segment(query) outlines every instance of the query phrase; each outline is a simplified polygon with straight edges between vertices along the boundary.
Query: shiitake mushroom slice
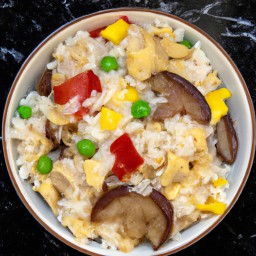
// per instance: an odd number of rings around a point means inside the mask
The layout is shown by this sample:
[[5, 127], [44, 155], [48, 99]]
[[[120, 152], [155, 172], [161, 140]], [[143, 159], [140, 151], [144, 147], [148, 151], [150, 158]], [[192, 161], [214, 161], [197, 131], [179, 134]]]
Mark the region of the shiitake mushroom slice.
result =
[[191, 116], [191, 118], [201, 124], [208, 125], [211, 119], [211, 112], [209, 106], [204, 97], [201, 93], [195, 86], [185, 79], [178, 75], [170, 72], [165, 71], [157, 74], [149, 79], [148, 81], [151, 85], [153, 91], [155, 91], [160, 94], [167, 98], [168, 102], [167, 103], [159, 104], [156, 110], [153, 115], [153, 119], [157, 121], [163, 121], [165, 118], [172, 117], [179, 112], [182, 116], [186, 114]]
[[235, 129], [234, 129], [232, 120], [229, 115], [225, 115], [227, 116], [222, 117], [220, 121], [218, 122], [216, 127], [217, 139], [217, 151], [218, 153], [223, 159], [226, 163], [231, 164], [235, 161], [238, 149], [238, 141]]
[[149, 196], [143, 196], [135, 192], [131, 192], [129, 186], [120, 186], [113, 189], [104, 194], [96, 203], [92, 210], [91, 217], [91, 221], [98, 224], [98, 225], [106, 223], [117, 223], [121, 225], [121, 229], [125, 231], [126, 235], [133, 239], [137, 239], [141, 240], [145, 236], [150, 242], [154, 250], [156, 250], [169, 239], [173, 224], [173, 208], [170, 202], [159, 192], [153, 189]]
[[46, 69], [38, 83], [36, 87], [36, 89], [40, 96], [46, 96], [46, 97], [50, 95], [52, 89], [51, 85], [52, 71], [53, 70], [50, 70]]

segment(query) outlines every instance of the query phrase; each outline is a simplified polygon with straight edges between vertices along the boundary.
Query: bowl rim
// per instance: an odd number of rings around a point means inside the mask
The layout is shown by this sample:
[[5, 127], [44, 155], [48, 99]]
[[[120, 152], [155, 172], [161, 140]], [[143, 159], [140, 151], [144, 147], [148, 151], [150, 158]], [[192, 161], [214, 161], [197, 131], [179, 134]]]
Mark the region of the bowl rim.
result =
[[254, 158], [256, 141], [255, 133], [256, 129], [255, 115], [254, 106], [247, 86], [239, 70], [231, 58], [223, 48], [209, 35], [195, 25], [174, 15], [159, 10], [136, 7], [125, 7], [123, 8], [117, 8], [104, 10], [81, 16], [63, 25], [54, 31], [41, 42], [32, 52], [23, 63], [14, 80], [10, 89], [5, 105], [2, 123], [2, 143], [6, 167], [16, 192], [27, 209], [31, 214], [45, 229], [59, 240], [65, 244], [80, 252], [95, 256], [101, 256], [101, 255], [85, 249], [69, 241], [55, 232], [52, 228], [42, 221], [29, 204], [19, 188], [14, 177], [10, 166], [9, 159], [7, 154], [6, 135], [5, 129], [6, 125], [6, 119], [10, 101], [17, 84], [24, 70], [30, 61], [38, 51], [40, 49], [52, 38], [64, 29], [75, 24], [76, 23], [89, 18], [100, 15], [113, 12], [132, 12], [136, 11], [143, 12], [148, 12], [161, 15], [178, 21], [190, 27], [203, 35], [218, 48], [228, 61], [237, 75], [243, 87], [249, 106], [251, 116], [252, 130], [252, 140], [250, 156], [247, 168], [241, 184], [226, 211], [207, 229], [192, 240], [181, 246], [165, 253], [159, 254], [161, 256], [173, 254], [182, 250], [197, 242], [215, 228], [224, 218], [227, 215], [238, 199], [245, 185], [250, 173]]

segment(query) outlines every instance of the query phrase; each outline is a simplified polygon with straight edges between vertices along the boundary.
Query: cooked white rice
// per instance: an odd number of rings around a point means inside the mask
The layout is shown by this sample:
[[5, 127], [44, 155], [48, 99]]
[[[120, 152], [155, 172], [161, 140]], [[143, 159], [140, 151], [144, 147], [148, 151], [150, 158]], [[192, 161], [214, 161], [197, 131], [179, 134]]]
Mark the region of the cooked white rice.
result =
[[[142, 82], [128, 74], [126, 66], [126, 49], [128, 41], [125, 39], [117, 46], [100, 38], [92, 39], [87, 31], [78, 31], [74, 36], [67, 39], [56, 47], [53, 54], [54, 60], [48, 64], [47, 68], [52, 70], [53, 74], [60, 74], [65, 80], [85, 71], [92, 70], [101, 79], [102, 93], [93, 91], [91, 97], [83, 102], [83, 107], [90, 107], [90, 113], [84, 116], [78, 124], [76, 132], [68, 134], [67, 143], [72, 157], [58, 160], [59, 151], [54, 155], [51, 151], [52, 145], [46, 137], [45, 125], [51, 111], [54, 107], [52, 96], [48, 97], [41, 96], [35, 91], [31, 92], [20, 101], [20, 105], [26, 105], [31, 107], [33, 111], [32, 117], [28, 120], [22, 119], [16, 113], [12, 120], [11, 137], [19, 141], [17, 149], [19, 155], [16, 162], [21, 179], [27, 179], [32, 185], [35, 191], [39, 191], [43, 196], [42, 185], [51, 182], [49, 176], [39, 174], [36, 170], [36, 164], [40, 155], [47, 154], [53, 159], [53, 170], [60, 170], [68, 175], [72, 181], [73, 192], [57, 196], [56, 214], [59, 221], [70, 229], [78, 240], [83, 243], [88, 242], [88, 238], [95, 239], [99, 234], [90, 221], [90, 214], [96, 199], [102, 195], [103, 191], [88, 184], [86, 175], [83, 169], [84, 158], [78, 153], [75, 145], [80, 140], [85, 138], [93, 141], [98, 149], [96, 153], [91, 159], [99, 162], [94, 175], [105, 177], [106, 185], [113, 186], [124, 184], [114, 176], [109, 176], [115, 160], [114, 156], [109, 150], [111, 143], [125, 132], [129, 134], [136, 149], [144, 160], [144, 164], [131, 177], [130, 181], [124, 183], [134, 186], [132, 190], [145, 196], [149, 195], [153, 188], [163, 192], [164, 190], [160, 182], [160, 178], [165, 168], [167, 155], [170, 151], [177, 156], [192, 162], [198, 161], [196, 171], [190, 173], [188, 177], [179, 183], [180, 187], [178, 194], [171, 201], [174, 208], [174, 232], [172, 236], [172, 240], [178, 240], [183, 235], [180, 231], [199, 219], [211, 216], [211, 214], [201, 212], [196, 208], [195, 203], [204, 204], [210, 196], [224, 203], [226, 198], [225, 189], [229, 186], [219, 187], [213, 187], [213, 181], [220, 177], [227, 178], [230, 167], [223, 164], [221, 159], [217, 156], [215, 147], [216, 141], [215, 134], [215, 126], [201, 125], [186, 115], [182, 116], [178, 114], [171, 118], [167, 118], [158, 130], [151, 118], [158, 105], [167, 101], [163, 96], [157, 96], [146, 82]], [[198, 42], [191, 57], [186, 60], [171, 60], [169, 66], [170, 70], [184, 77], [196, 86], [205, 95], [216, 88], [220, 82], [210, 63]], [[138, 91], [140, 99], [149, 102], [152, 111], [149, 117], [142, 120], [133, 118], [130, 110], [132, 103], [127, 101], [119, 105], [112, 101], [115, 94], [121, 90], [125, 93], [127, 83]], [[123, 115], [117, 129], [113, 131], [100, 130], [100, 113], [93, 115], [96, 111], [100, 111], [103, 105]], [[115, 230], [118, 227], [106, 225], [101, 232], [103, 248], [119, 249], [119, 239]], [[98, 67], [102, 56], [110, 55], [117, 58], [120, 68], [116, 71], [104, 72]], [[79, 101], [75, 98], [65, 104], [61, 114], [72, 115], [80, 108]], [[196, 145], [192, 129], [203, 131], [206, 148], [199, 152], [198, 145]], [[142, 25], [146, 30], [152, 33], [154, 27], [161, 28], [170, 28], [169, 24], [163, 24], [157, 20], [154, 25]], [[183, 29], [177, 28], [174, 32], [175, 36], [172, 40], [178, 42], [182, 41], [185, 33]], [[155, 170], [153, 177], [145, 177], [143, 167]], [[59, 124], [57, 135], [59, 139], [63, 136], [63, 127]], [[187, 225], [182, 225], [181, 220], [187, 221]], [[70, 118], [70, 123], [75, 122], [75, 118]], [[169, 33], [161, 36], [170, 38]]]

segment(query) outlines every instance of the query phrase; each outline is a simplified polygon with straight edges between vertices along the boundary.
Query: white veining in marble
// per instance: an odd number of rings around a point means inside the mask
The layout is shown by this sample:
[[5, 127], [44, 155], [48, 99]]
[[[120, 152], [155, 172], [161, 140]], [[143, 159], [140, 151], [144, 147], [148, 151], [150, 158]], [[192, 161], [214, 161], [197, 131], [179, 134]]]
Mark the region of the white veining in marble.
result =
[[[231, 32], [227, 26], [226, 31], [226, 32], [221, 33], [221, 36], [228, 37], [238, 38], [239, 37], [246, 37], [250, 39], [255, 42], [256, 42], [256, 33], [255, 24], [249, 20], [243, 17], [238, 17], [238, 18], [222, 16], [216, 15], [209, 13], [213, 8], [220, 8], [222, 3], [221, 1], [216, 1], [212, 3], [207, 5], [200, 9], [194, 9], [183, 12], [181, 12], [181, 7], [179, 2], [168, 3], [161, 2], [159, 3], [160, 7], [159, 9], [163, 11], [176, 14], [192, 23], [194, 23], [200, 20], [201, 16], [204, 15], [217, 19], [224, 20], [231, 22], [232, 22], [231, 27], [232, 28], [239, 28], [239, 32]], [[244, 28], [243, 27], [248, 29], [249, 28], [253, 28], [252, 31], [240, 31]]]
[[43, 233], [45, 237], [47, 240], [48, 241], [53, 245], [58, 248], [60, 248], [60, 245], [56, 243], [53, 239], [51, 239], [50, 235], [46, 232]]
[[69, 16], [73, 19], [75, 19], [75, 17], [72, 13], [69, 7], [70, 5], [71, 4], [66, 1], [68, 0], [63, 0], [61, 3], [65, 6], [65, 10], [66, 9]]
[[209, 11], [213, 9], [215, 7], [220, 7], [222, 2], [218, 1], [208, 5], [199, 10], [196, 9], [187, 11], [185, 12], [181, 15], [183, 18], [187, 18], [195, 13], [199, 14], [199, 15], [196, 19], [197, 22], [199, 20], [201, 15], [203, 14], [214, 18], [219, 19], [230, 21], [237, 23], [237, 24], [252, 27], [256, 25], [252, 23], [252, 22], [244, 18], [240, 17], [237, 18], [229, 17], [222, 16], [210, 14]]
[[36, 22], [37, 21], [32, 19], [32, 22], [37, 31], [42, 31], [42, 26]]
[[226, 28], [226, 32], [221, 34], [222, 36], [227, 37], [234, 37], [232, 38], [241, 37], [245, 37], [249, 38], [255, 42], [256, 42], [256, 29], [255, 29], [249, 33], [250, 32], [238, 32], [234, 33], [228, 30], [230, 29]]
[[0, 47], [0, 59], [4, 61], [7, 61], [7, 55], [11, 55], [16, 62], [19, 63], [24, 59], [24, 55], [21, 53], [15, 50], [14, 48], [8, 49], [5, 47]]
[[3, 3], [0, 4], [0, 9], [9, 8], [10, 8], [14, 7], [15, 3], [13, 0], [8, 0], [10, 1], [7, 1]]

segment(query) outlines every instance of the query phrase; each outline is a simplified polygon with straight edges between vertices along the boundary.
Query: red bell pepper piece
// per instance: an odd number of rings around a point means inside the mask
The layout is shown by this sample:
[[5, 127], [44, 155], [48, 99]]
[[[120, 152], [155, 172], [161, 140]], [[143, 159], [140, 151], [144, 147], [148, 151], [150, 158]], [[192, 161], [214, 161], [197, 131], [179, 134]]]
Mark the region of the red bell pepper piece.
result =
[[130, 22], [128, 17], [126, 16], [121, 16], [120, 19], [122, 19], [129, 24], [131, 24], [131, 22]]
[[95, 90], [98, 92], [102, 92], [102, 90], [99, 78], [94, 74], [92, 70], [90, 70], [82, 73], [66, 81], [62, 84], [53, 88], [54, 94], [54, 102], [61, 105], [65, 104], [71, 99], [77, 96], [79, 97], [79, 102], [81, 103], [86, 99], [90, 97], [93, 90]]
[[127, 133], [124, 133], [123, 135], [118, 138], [111, 144], [110, 148], [110, 152], [115, 155], [115, 161], [114, 165], [112, 169], [113, 173], [117, 176], [120, 181], [125, 181], [129, 180], [130, 177], [133, 172], [136, 171], [139, 166], [144, 163], [144, 159], [139, 155], [132, 142], [132, 141]]
[[76, 116], [77, 121], [81, 120], [83, 117], [85, 115], [89, 113], [89, 109], [82, 106], [76, 113], [74, 113], [75, 118]]
[[92, 31], [89, 32], [89, 33], [92, 38], [96, 38], [100, 36], [100, 32], [106, 28], [106, 25], [105, 27], [101, 27]]

